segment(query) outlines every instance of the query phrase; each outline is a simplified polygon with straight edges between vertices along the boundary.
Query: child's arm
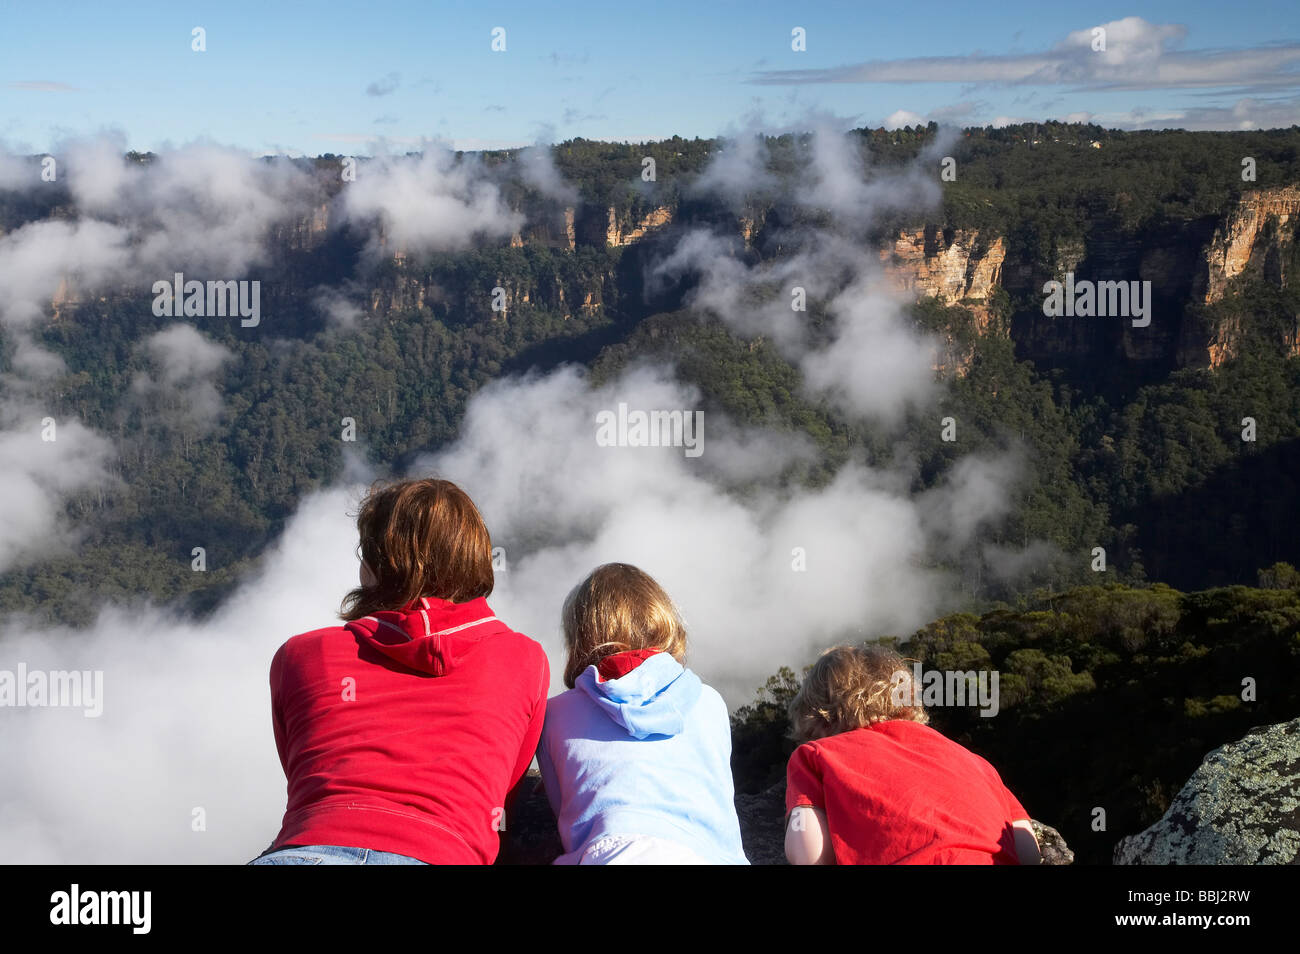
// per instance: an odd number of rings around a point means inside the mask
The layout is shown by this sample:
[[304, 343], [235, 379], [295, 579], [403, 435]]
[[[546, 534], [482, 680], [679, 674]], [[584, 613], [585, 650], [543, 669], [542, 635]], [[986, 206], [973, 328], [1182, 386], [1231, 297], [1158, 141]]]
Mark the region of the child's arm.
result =
[[1015, 847], [1020, 865], [1041, 865], [1041, 855], [1039, 845], [1033, 830], [1031, 822], [1026, 818], [1012, 822]]
[[785, 855], [791, 865], [827, 865], [836, 864], [824, 810], [808, 805], [795, 806], [789, 815], [785, 837]]

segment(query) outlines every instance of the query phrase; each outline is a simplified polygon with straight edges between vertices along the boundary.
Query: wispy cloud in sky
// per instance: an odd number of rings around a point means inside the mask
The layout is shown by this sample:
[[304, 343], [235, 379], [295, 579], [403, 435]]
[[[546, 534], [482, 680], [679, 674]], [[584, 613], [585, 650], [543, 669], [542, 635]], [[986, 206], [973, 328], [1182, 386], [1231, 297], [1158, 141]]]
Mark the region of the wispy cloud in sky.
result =
[[7, 84], [9, 88], [32, 91], [55, 92], [77, 92], [79, 88], [66, 83], [46, 80], [27, 80], [11, 82]]
[[[826, 68], [769, 70], [758, 72], [750, 81], [759, 84], [891, 83], [953, 83], [983, 85], [1060, 85], [1096, 90], [1186, 89], [1231, 87], [1240, 90], [1280, 90], [1300, 87], [1300, 44], [1263, 44], [1250, 48], [1180, 50], [1189, 32], [1180, 24], [1153, 24], [1139, 17], [1129, 17], [1072, 32], [1049, 49], [1036, 53], [919, 57], [872, 61]], [[1105, 49], [1095, 49], [1095, 29], [1105, 30]]]
[[392, 72], [384, 77], [369, 84], [366, 88], [366, 94], [373, 97], [381, 97], [391, 94], [400, 86], [401, 80], [400, 73]]

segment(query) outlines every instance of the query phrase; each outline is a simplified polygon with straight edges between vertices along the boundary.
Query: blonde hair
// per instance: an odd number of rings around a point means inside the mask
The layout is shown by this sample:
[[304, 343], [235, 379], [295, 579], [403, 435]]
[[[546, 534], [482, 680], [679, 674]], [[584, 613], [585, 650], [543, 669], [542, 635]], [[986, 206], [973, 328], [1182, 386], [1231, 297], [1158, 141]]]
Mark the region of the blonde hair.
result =
[[562, 621], [568, 656], [564, 677], [565, 686], [573, 688], [579, 675], [588, 667], [615, 653], [638, 649], [659, 649], [681, 661], [685, 658], [686, 631], [678, 611], [666, 593], [652, 577], [635, 567], [621, 562], [599, 566], [567, 596], [562, 613]]
[[[879, 645], [857, 646], [844, 645], [826, 650], [813, 666], [788, 708], [791, 725], [791, 737], [802, 743], [888, 720], [901, 719], [927, 724], [930, 718], [919, 701], [920, 694], [912, 673], [904, 664], [908, 661], [892, 650]], [[898, 696], [909, 702], [903, 705]]]

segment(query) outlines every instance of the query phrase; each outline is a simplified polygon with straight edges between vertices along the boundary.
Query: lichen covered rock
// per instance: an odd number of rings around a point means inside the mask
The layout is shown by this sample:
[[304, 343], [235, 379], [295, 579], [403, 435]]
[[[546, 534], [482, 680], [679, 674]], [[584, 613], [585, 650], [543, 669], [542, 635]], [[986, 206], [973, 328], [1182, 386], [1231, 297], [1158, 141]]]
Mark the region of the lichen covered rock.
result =
[[1115, 864], [1291, 864], [1300, 862], [1300, 718], [1289, 722], [1257, 728], [1238, 741], [1211, 751], [1159, 821], [1139, 834], [1122, 839], [1115, 849]]

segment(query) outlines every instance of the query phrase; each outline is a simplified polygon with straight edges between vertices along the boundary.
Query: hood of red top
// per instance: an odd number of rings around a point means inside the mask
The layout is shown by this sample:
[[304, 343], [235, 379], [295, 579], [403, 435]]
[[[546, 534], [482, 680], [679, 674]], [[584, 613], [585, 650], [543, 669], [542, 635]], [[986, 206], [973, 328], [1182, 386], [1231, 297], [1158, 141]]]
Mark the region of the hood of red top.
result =
[[481, 598], [458, 604], [426, 596], [400, 611], [384, 611], [346, 623], [346, 628], [365, 644], [408, 668], [441, 677], [456, 667], [479, 643], [483, 636], [506, 628], [496, 618], [485, 599]]
[[618, 679], [635, 669], [649, 657], [662, 651], [658, 649], [639, 649], [623, 651], [606, 657], [598, 663], [598, 673], [599, 681], [613, 680]]

